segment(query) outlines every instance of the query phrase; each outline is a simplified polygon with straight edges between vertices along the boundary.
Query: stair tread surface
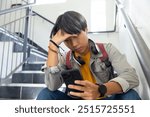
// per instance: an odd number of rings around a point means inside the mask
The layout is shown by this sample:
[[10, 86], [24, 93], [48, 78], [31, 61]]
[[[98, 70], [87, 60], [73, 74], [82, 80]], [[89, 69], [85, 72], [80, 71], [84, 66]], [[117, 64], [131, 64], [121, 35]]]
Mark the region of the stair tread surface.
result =
[[35, 87], [31, 86], [32, 87], [26, 86], [0, 86], [0, 99], [2, 100], [9, 99], [13, 99], [11, 100], [16, 99], [20, 99], [18, 100], [27, 99], [36, 99], [36, 98], [38, 94], [44, 87], [39, 87], [33, 86]]

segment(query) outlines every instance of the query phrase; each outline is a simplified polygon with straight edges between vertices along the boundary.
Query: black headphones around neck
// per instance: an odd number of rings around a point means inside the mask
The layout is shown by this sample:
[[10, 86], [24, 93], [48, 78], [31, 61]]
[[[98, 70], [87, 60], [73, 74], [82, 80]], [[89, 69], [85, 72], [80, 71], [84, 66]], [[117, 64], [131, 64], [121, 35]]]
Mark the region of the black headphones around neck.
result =
[[[73, 51], [73, 55], [74, 59], [80, 66], [85, 64], [85, 62], [82, 58], [81, 56], [75, 57], [75, 53]], [[92, 45], [94, 46], [91, 46], [91, 50], [95, 56], [96, 55], [99, 53], [99, 52], [96, 47], [96, 45]]]

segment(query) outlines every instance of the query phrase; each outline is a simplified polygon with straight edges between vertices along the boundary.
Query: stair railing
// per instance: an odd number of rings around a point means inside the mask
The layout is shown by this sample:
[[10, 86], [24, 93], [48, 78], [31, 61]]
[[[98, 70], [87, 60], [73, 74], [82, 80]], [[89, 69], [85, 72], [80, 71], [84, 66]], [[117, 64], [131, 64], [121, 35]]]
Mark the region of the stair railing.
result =
[[[30, 54], [31, 47], [32, 49], [33, 47], [31, 45], [27, 44], [28, 30], [28, 26], [32, 24], [27, 23], [29, 22], [29, 20], [30, 14], [26, 12], [30, 12], [29, 9], [35, 2], [35, 0], [31, 3], [27, 1], [29, 0], [1, 0], [0, 3], [1, 3], [0, 8], [0, 52], [1, 56], [0, 61], [0, 84], [5, 84], [10, 83], [11, 78], [12, 74], [16, 72], [17, 70], [21, 70], [22, 69], [21, 66], [27, 61]], [[21, 32], [23, 35], [24, 33], [24, 39], [21, 39], [16, 33], [17, 32]], [[23, 52], [24, 54], [21, 53]]]
[[[5, 0], [6, 4], [4, 1], [0, 1], [0, 3], [4, 4], [6, 5], [0, 5], [0, 52], [1, 50], [0, 56], [2, 56], [2, 58], [0, 58], [0, 84], [9, 84], [13, 73], [17, 72], [22, 70], [22, 67], [24, 63], [28, 63], [30, 54], [35, 55], [36, 55], [38, 61], [38, 57], [43, 58], [45, 62], [47, 55], [47, 50], [42, 47], [36, 39], [37, 33], [39, 33], [36, 28], [40, 28], [35, 23], [37, 20], [43, 23], [41, 29], [39, 30], [42, 30], [47, 29], [46, 34], [44, 30], [41, 35], [46, 35], [47, 41], [48, 42], [49, 33], [48, 30], [50, 31], [54, 24], [54, 23], [50, 21], [46, 18], [34, 11], [32, 11], [32, 6], [34, 5], [35, 1], [32, 3], [28, 3], [29, 0], [11, 0], [11, 3], [9, 0]], [[12, 8], [9, 7], [11, 6]]]
[[149, 60], [150, 56], [150, 51], [141, 35], [135, 27], [128, 15], [126, 13], [123, 7], [123, 6], [119, 0], [116, 0], [116, 3], [121, 13], [123, 18], [124, 18], [125, 24], [127, 28], [126, 28], [128, 32], [129, 36], [130, 35], [132, 43], [136, 53], [141, 66], [143, 70], [143, 72], [150, 87], [150, 64]]

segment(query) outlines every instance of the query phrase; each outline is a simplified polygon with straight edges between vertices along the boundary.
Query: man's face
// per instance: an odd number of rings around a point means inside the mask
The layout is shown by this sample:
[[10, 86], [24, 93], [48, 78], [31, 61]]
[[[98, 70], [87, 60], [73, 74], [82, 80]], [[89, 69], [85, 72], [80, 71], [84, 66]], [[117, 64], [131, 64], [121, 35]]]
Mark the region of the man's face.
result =
[[88, 42], [87, 32], [85, 31], [81, 31], [81, 33], [75, 36], [72, 36], [68, 38], [64, 41], [65, 45], [70, 49], [82, 55], [86, 54], [87, 53], [89, 49]]

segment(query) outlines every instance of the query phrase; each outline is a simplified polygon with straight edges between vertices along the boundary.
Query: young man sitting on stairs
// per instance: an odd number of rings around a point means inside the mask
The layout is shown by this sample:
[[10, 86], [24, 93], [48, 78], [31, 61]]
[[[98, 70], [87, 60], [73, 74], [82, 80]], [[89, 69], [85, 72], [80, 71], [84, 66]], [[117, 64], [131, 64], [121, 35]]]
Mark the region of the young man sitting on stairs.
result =
[[[139, 81], [135, 69], [131, 67], [127, 61], [125, 56], [123, 55], [110, 43], [106, 44], [99, 43], [99, 44], [94, 43], [91, 39], [88, 38], [87, 33], [88, 30], [86, 20], [80, 13], [73, 11], [68, 11], [58, 17], [56, 22], [52, 30], [51, 35], [51, 39], [48, 46], [49, 50], [48, 51], [48, 58], [44, 68], [45, 76], [45, 82], [48, 87], [44, 89], [38, 94], [37, 100], [73, 100], [77, 99], [90, 100], [102, 99], [107, 100], [136, 100], [141, 99], [137, 93], [133, 88], [137, 87], [139, 85]], [[70, 84], [67, 88], [82, 91], [80, 92], [67, 92], [67, 90], [64, 92], [58, 90], [64, 82], [63, 78], [61, 76], [61, 72], [68, 69], [78, 69], [82, 75], [83, 80], [76, 80], [74, 85]], [[59, 50], [60, 46], [59, 45], [63, 42], [70, 50], [66, 55], [62, 55]], [[114, 70], [117, 74], [117, 76], [114, 75]], [[77, 96], [79, 98], [73, 98]]]

